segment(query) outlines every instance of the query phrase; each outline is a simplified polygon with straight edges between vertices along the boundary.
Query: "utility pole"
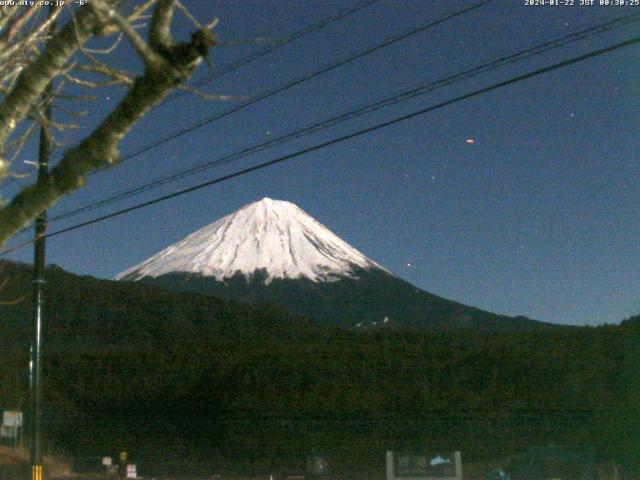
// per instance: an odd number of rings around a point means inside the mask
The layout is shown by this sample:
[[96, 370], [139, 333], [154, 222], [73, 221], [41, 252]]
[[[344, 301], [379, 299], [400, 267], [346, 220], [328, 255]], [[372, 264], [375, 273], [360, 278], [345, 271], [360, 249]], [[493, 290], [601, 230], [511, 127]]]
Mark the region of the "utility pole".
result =
[[[31, 480], [43, 480], [42, 461], [42, 440], [41, 423], [42, 415], [41, 356], [42, 334], [43, 300], [43, 289], [45, 282], [44, 274], [45, 266], [45, 238], [47, 222], [46, 210], [36, 218], [35, 227], [34, 262], [33, 297], [34, 312], [33, 339], [31, 359], [32, 379], [30, 387], [30, 446], [32, 473]], [[42, 96], [43, 108], [40, 130], [37, 182], [45, 181], [49, 173], [49, 162], [51, 150], [51, 131], [50, 127], [52, 95], [53, 91], [51, 82], [45, 90]], [[50, 33], [55, 32], [55, 21], [50, 28]], [[50, 7], [49, 15], [53, 14], [55, 7]]]
[[[34, 312], [34, 322], [32, 356], [31, 413], [30, 418], [32, 480], [42, 480], [41, 420], [42, 416], [41, 357], [43, 305], [43, 289], [45, 282], [44, 274], [45, 266], [45, 237], [47, 221], [45, 211], [36, 218], [35, 227], [33, 296]], [[51, 117], [50, 95], [51, 91], [50, 86], [44, 100], [46, 105], [45, 109], [44, 122], [41, 126], [40, 133], [38, 168], [38, 182], [45, 180], [48, 173], [48, 166], [51, 145], [49, 125], [45, 125]]]

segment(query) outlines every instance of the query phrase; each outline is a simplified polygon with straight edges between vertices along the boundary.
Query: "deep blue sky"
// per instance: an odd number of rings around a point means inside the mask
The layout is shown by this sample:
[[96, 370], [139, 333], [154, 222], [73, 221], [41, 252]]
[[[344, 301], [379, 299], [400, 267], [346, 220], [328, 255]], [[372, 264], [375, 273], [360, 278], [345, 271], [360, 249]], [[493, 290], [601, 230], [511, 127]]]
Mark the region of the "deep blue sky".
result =
[[[614, 323], [640, 311], [640, 165], [638, 161], [640, 121], [640, 47], [634, 46], [470, 99], [398, 125], [152, 207], [51, 239], [48, 244], [48, 261], [76, 273], [109, 277], [241, 206], [266, 196], [294, 202], [358, 249], [399, 276], [428, 291], [491, 311], [560, 323], [589, 324]], [[621, 15], [640, 11], [640, 7], [526, 6], [524, 0], [496, 0], [492, 4], [377, 52], [164, 145], [109, 171], [90, 177], [87, 188], [60, 202], [51, 215], [84, 205], [109, 194], [234, 151], [414, 86]], [[395, 34], [468, 5], [471, 1], [381, 0], [374, 5], [217, 80], [202, 90], [227, 95], [254, 95], [340, 59]], [[50, 225], [53, 230], [353, 131], [552, 63], [640, 34], [637, 23], [466, 81], [277, 148], [189, 178], [101, 210]], [[187, 0], [197, 18], [220, 17], [218, 33], [222, 40], [255, 37], [281, 38], [356, 2], [351, 1], [227, 1]], [[208, 102], [188, 94], [150, 113], [121, 145], [127, 153], [206, 116], [232, 107], [238, 102]], [[223, 67], [264, 46], [216, 48], [210, 57], [216, 67]], [[85, 121], [88, 129], [119, 94], [104, 91], [102, 106]], [[10, 257], [31, 262], [31, 250], [26, 248]], [[119, 66], [133, 68], [130, 55], [118, 59]], [[203, 65], [198, 76], [210, 73]]]

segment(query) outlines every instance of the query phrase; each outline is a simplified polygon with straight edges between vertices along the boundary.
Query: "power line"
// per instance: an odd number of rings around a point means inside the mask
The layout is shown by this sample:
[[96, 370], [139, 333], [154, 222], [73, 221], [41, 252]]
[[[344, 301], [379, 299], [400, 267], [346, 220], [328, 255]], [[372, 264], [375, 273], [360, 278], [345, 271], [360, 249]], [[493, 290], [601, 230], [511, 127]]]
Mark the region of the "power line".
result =
[[[471, 92], [454, 98], [378, 124], [333, 139], [263, 163], [214, 179], [123, 209], [47, 234], [46, 237], [52, 237], [78, 229], [174, 198], [200, 189], [245, 175], [327, 147], [415, 118], [445, 107], [498, 89], [507, 86], [562, 68], [636, 44], [640, 43], [640, 36], [619, 43], [553, 64], [512, 78]], [[8, 252], [1, 252], [0, 256], [4, 255]]]
[[[225, 67], [191, 85], [192, 88], [197, 88], [203, 85], [221, 77], [244, 66], [305, 36], [320, 30], [329, 25], [348, 16], [366, 8], [380, 1], [381, 0], [364, 0], [352, 6], [339, 11], [335, 14], [327, 17], [316, 23], [296, 31], [283, 39], [277, 41], [271, 45], [248, 56]], [[166, 98], [157, 105], [156, 108], [160, 107], [191, 92], [188, 90], [177, 92], [173, 95]], [[11, 182], [16, 181], [12, 177]]]
[[135, 188], [122, 191], [86, 205], [50, 218], [50, 222], [72, 217], [116, 202], [204, 171], [230, 162], [330, 127], [348, 120], [353, 119], [391, 105], [417, 97], [462, 80], [473, 77], [482, 73], [541, 54], [568, 44], [639, 20], [640, 13], [617, 18], [582, 30], [517, 52], [446, 77], [391, 96], [378, 101], [324, 120], [262, 143], [248, 147], [214, 160], [205, 162], [185, 170], [147, 182]]
[[[478, 8], [495, 0], [483, 0], [463, 9], [444, 16], [423, 26], [408, 30], [399, 35], [387, 37], [383, 42], [365, 50], [354, 54], [336, 63], [331, 64], [316, 71], [307, 74], [295, 80], [267, 91], [233, 108], [205, 118], [194, 124], [179, 131], [161, 138], [154, 142], [123, 156], [120, 160], [120, 164], [174, 139], [180, 137], [206, 125], [237, 112], [245, 108], [298, 85], [356, 60], [381, 49]], [[251, 56], [234, 64], [215, 74], [211, 79], [217, 78], [243, 65], [248, 63], [262, 55], [258, 52], [255, 56]], [[339, 15], [341, 19], [348, 14], [343, 13], [327, 19], [309, 28], [309, 32], [318, 30], [330, 23]], [[366, 7], [380, 0], [366, 0], [361, 7], [356, 6], [349, 10], [349, 14]], [[307, 34], [306, 30], [301, 30], [293, 40], [283, 40], [283, 45], [288, 43]], [[105, 168], [93, 171], [88, 174], [93, 175], [109, 169]], [[174, 96], [176, 98], [189, 92], [185, 92]], [[171, 100], [167, 99], [159, 104], [161, 105]], [[265, 50], [275, 49], [273, 46]], [[196, 83], [195, 88], [200, 85]]]
[[[304, 82], [354, 61], [367, 55], [424, 31], [470, 12], [492, 2], [494, 0], [482, 0], [470, 6], [445, 15], [424, 25], [406, 31], [398, 35], [388, 37], [381, 43], [354, 54], [338, 62], [329, 65], [295, 80], [271, 90], [232, 109], [206, 118], [177, 132], [162, 138], [122, 157], [120, 163], [140, 155], [156, 147], [211, 123], [217, 120], [232, 114], [246, 107], [268, 98], [276, 94], [294, 87]], [[70, 216], [77, 213], [74, 211], [51, 218], [52, 221]], [[100, 169], [88, 174], [92, 175], [107, 169]], [[12, 251], [23, 247], [19, 246], [12, 249]], [[23, 233], [24, 229], [17, 233]]]
[[[320, 30], [329, 25], [348, 16], [366, 8], [376, 3], [381, 0], [364, 0], [351, 7], [342, 10], [331, 16], [326, 17], [317, 23], [296, 31], [283, 39], [279, 40], [273, 44], [231, 64], [194, 83], [191, 87], [196, 88], [217, 79], [289, 44], [303, 37]], [[189, 93], [189, 91], [178, 92], [162, 101], [158, 106], [168, 103]]]
[[[170, 141], [185, 135], [213, 122], [228, 116], [248, 107], [317, 77], [334, 70], [410, 37], [484, 6], [495, 0], [482, 0], [469, 6], [445, 15], [424, 25], [407, 30], [402, 33], [390, 36], [381, 42], [362, 51], [353, 54], [341, 60], [304, 75], [294, 80], [263, 93], [235, 107], [217, 114], [205, 118], [174, 133], [165, 136], [122, 157], [120, 163], [127, 161]], [[103, 171], [97, 169], [93, 174]]]

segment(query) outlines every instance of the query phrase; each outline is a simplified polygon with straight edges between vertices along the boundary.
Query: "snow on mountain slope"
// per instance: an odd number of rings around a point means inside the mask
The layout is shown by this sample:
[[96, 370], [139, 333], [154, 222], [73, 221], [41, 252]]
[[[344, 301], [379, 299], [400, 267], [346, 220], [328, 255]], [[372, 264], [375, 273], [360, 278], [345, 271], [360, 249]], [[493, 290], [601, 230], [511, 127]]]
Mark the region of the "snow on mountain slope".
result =
[[355, 268], [385, 270], [352, 247], [297, 206], [289, 202], [265, 198], [260, 201], [249, 204], [235, 212], [197, 231], [139, 264], [119, 273], [114, 280], [136, 280], [146, 277], [155, 277], [174, 272], [191, 272], [213, 277], [219, 280], [231, 277], [238, 273], [251, 277], [258, 269], [266, 272], [266, 284], [276, 278], [306, 278], [315, 282], [336, 280], [340, 277], [351, 277]]

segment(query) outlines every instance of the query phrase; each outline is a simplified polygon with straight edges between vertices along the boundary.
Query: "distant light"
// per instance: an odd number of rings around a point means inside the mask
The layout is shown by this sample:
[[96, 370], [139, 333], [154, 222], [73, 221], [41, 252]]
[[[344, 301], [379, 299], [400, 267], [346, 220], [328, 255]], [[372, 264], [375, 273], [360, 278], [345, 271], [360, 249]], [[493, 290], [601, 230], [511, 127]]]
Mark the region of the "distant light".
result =
[[407, 267], [411, 267], [411, 263], [409, 261], [406, 265]]
[[468, 138], [466, 141], [467, 144], [473, 144], [475, 143], [475, 139], [471, 138]]

